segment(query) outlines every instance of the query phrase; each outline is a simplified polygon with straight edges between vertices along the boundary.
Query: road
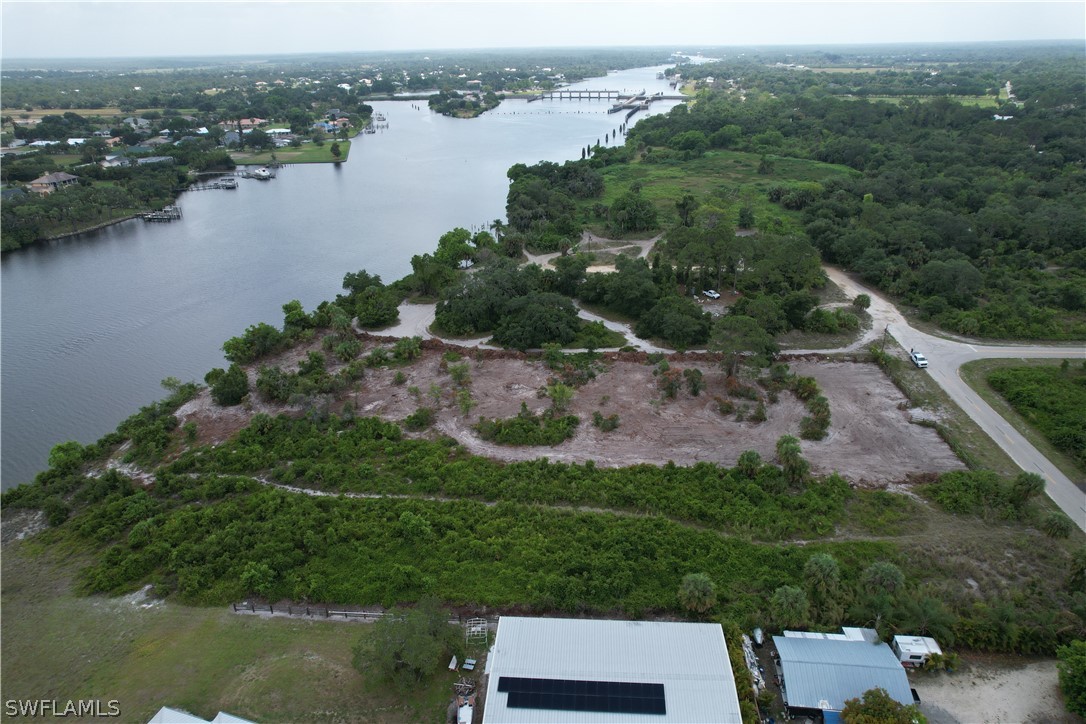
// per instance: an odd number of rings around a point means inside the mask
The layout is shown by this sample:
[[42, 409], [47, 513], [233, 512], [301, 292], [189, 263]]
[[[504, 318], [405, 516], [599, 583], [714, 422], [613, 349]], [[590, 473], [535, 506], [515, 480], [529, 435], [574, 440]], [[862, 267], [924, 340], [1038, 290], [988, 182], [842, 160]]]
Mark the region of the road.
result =
[[1086, 531], [1086, 481], [1072, 481], [1043, 455], [1008, 422], [985, 402], [960, 376], [960, 367], [970, 361], [988, 358], [1041, 358], [1086, 360], [1086, 345], [1055, 346], [1033, 345], [984, 345], [934, 336], [915, 329], [889, 301], [834, 268], [826, 267], [828, 277], [852, 298], [861, 293], [870, 295], [872, 302], [868, 311], [873, 319], [873, 328], [858, 345], [878, 336], [885, 330], [905, 348], [921, 351], [929, 360], [928, 374], [1024, 471], [1039, 473], [1046, 480], [1046, 494], [1081, 528]]

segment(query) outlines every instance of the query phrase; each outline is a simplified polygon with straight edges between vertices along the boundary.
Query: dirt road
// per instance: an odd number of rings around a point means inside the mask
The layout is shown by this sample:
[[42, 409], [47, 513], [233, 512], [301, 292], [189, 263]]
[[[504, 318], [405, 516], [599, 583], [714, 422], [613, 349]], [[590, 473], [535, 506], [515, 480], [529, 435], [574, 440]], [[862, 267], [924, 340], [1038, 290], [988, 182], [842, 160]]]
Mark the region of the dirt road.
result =
[[826, 267], [828, 277], [852, 298], [861, 293], [870, 295], [872, 302], [868, 312], [875, 321], [867, 336], [874, 337], [886, 330], [905, 348], [921, 351], [929, 360], [928, 372], [937, 383], [1023, 470], [1038, 473], [1046, 480], [1046, 494], [1081, 528], [1086, 531], [1086, 481], [1072, 481], [1032, 445], [1007, 421], [987, 404], [960, 376], [960, 367], [970, 361], [987, 358], [1017, 358], [1086, 359], [1086, 345], [984, 345], [934, 336], [913, 328], [899, 311], [886, 299], [834, 268]]

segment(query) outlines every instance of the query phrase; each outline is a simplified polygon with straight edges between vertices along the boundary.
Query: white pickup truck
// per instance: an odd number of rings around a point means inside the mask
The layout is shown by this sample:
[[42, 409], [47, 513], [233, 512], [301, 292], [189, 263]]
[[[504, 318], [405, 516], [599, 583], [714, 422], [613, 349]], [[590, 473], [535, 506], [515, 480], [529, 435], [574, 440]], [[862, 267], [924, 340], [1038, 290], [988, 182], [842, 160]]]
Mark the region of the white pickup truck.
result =
[[919, 368], [926, 368], [928, 365], [928, 361], [923, 354], [914, 350], [910, 350], [910, 360]]

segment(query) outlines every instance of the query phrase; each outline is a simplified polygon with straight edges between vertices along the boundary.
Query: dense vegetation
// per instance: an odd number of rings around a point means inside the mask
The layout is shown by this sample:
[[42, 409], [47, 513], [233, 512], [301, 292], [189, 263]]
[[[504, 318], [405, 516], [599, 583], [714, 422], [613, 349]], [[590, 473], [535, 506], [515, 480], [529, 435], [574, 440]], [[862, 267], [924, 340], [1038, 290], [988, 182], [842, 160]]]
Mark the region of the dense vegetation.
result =
[[428, 98], [428, 108], [443, 115], [464, 118], [473, 118], [488, 110], [495, 108], [501, 103], [498, 95], [490, 91], [480, 97], [478, 93], [464, 94], [450, 90], [442, 90]]
[[1008, 401], [1022, 417], [1038, 430], [1058, 449], [1086, 469], [1086, 367], [1072, 368], [1068, 361], [1063, 367], [1020, 367], [1000, 369], [988, 374], [988, 383]]
[[[748, 61], [696, 67], [696, 73], [728, 79], [705, 91], [695, 106], [648, 118], [630, 130], [626, 145], [656, 163], [677, 164], [716, 148], [762, 154], [761, 172], [769, 175], [780, 158], [802, 158], [842, 164], [862, 173], [809, 183], [774, 185], [763, 191], [772, 203], [803, 214], [806, 233], [825, 261], [840, 264], [918, 308], [920, 315], [960, 333], [983, 337], [1082, 338], [1086, 335], [1086, 215], [1086, 147], [1081, 136], [1086, 88], [1081, 75], [1082, 51], [1062, 48], [1045, 57], [1018, 63], [990, 60], [945, 71], [958, 83], [967, 75], [994, 92], [1009, 78], [1015, 97], [1005, 99], [995, 113], [949, 99], [945, 89], [934, 100], [900, 99], [897, 103], [839, 99], [830, 86], [875, 83], [883, 74], [821, 74], [806, 70], [757, 66]], [[930, 71], [892, 73], [894, 83], [919, 95], [932, 90]], [[694, 208], [710, 200], [694, 198]]]

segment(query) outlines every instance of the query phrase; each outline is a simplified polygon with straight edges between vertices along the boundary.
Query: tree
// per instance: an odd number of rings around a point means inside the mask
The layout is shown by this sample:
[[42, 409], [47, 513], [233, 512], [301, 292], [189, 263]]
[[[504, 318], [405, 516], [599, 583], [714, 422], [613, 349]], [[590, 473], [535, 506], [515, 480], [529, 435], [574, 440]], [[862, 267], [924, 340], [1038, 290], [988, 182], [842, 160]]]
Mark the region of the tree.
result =
[[706, 573], [693, 573], [687, 575], [683, 578], [679, 588], [678, 595], [680, 603], [688, 610], [700, 613], [705, 613], [714, 607], [716, 603], [715, 585]]
[[1068, 710], [1079, 715], [1086, 716], [1086, 640], [1074, 640], [1070, 644], [1057, 648], [1059, 686], [1064, 695]]
[[811, 556], [804, 565], [804, 578], [807, 585], [816, 598], [826, 598], [836, 593], [840, 584], [840, 570], [839, 565], [832, 555], [824, 553], [818, 553]]
[[747, 479], [752, 480], [755, 478], [762, 465], [762, 459], [759, 453], [753, 450], [747, 450], [740, 454], [736, 466]]
[[770, 600], [770, 605], [774, 621], [783, 628], [793, 628], [801, 626], [806, 622], [808, 617], [809, 605], [806, 593], [800, 588], [793, 586], [786, 585], [778, 588], [773, 594]]
[[231, 406], [240, 403], [249, 390], [249, 386], [247, 374], [237, 363], [234, 363], [225, 371], [220, 368], [211, 369], [205, 377], [205, 382], [211, 387], [211, 396], [217, 404], [224, 406]]
[[904, 586], [904, 575], [898, 566], [887, 561], [876, 561], [867, 567], [861, 575], [861, 584], [865, 591], [873, 595], [884, 592], [894, 594]]
[[436, 599], [428, 597], [420, 601], [416, 608], [409, 610], [394, 608], [374, 624], [372, 635], [363, 637], [353, 648], [353, 665], [360, 671], [372, 670], [382, 679], [402, 687], [416, 685], [438, 672], [453, 653], [458, 639], [455, 628], [449, 625], [447, 616], [439, 607]]
[[802, 455], [802, 451], [798, 440], [794, 436], [785, 435], [778, 439], [776, 450], [783, 470], [790, 483], [797, 485], [804, 482], [809, 471], [809, 465]]
[[871, 304], [871, 297], [866, 294], [859, 294], [854, 299], [852, 303], [854, 307], [860, 310], [865, 310], [869, 308]]
[[750, 355], [748, 362], [762, 367], [778, 352], [778, 348], [772, 337], [751, 317], [739, 315], [729, 315], [719, 319], [713, 327], [709, 343], [709, 350], [723, 354], [723, 365], [728, 375], [733, 377], [737, 374], [739, 366], [745, 355]]
[[574, 393], [574, 389], [570, 386], [560, 382], [546, 386], [547, 396], [551, 398], [553, 410], [558, 414], [564, 412], [568, 407]]
[[341, 157], [342, 153], [340, 146], [338, 142], [333, 142], [330, 148], [330, 153], [335, 159], [339, 159]]
[[680, 215], [680, 219], [683, 226], [690, 226], [691, 215], [696, 209], [698, 205], [697, 199], [690, 193], [685, 193], [680, 200], [675, 203], [676, 208]]
[[1021, 472], [1013, 480], [1011, 486], [1011, 495], [1012, 499], [1018, 506], [1022, 506], [1029, 500], [1044, 492], [1045, 486], [1045, 480], [1039, 474], [1030, 472]]
[[862, 698], [855, 698], [847, 700], [841, 714], [841, 719], [847, 724], [926, 724], [927, 719], [914, 704], [904, 705], [894, 699], [882, 688], [875, 688], [864, 692]]

